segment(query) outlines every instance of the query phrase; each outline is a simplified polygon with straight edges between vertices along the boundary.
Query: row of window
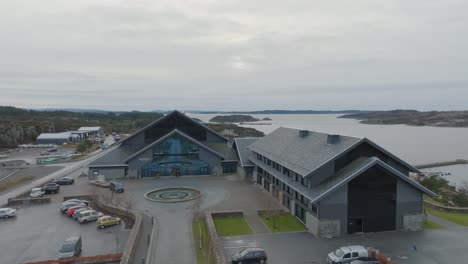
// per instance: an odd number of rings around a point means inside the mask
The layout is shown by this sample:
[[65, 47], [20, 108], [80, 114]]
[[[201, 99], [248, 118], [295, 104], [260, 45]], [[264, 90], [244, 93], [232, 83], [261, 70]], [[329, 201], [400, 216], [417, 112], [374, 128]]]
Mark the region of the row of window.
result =
[[257, 153], [256, 156], [259, 161], [261, 161], [276, 170], [283, 173], [286, 176], [292, 180], [301, 183], [301, 185], [306, 186], [304, 187], [309, 187], [309, 179], [303, 177], [299, 174], [282, 166], [279, 164]]

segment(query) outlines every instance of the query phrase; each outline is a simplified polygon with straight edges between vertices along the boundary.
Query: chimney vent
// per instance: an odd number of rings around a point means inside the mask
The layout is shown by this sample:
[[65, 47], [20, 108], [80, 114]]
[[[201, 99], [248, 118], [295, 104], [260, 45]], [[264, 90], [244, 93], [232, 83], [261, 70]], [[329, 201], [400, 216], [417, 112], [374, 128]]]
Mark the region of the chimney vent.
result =
[[307, 130], [299, 130], [299, 136], [302, 138], [306, 137], [307, 135], [308, 137], [309, 131]]
[[335, 144], [339, 142], [340, 140], [340, 135], [332, 134], [333, 135], [328, 135], [327, 140], [327, 144]]

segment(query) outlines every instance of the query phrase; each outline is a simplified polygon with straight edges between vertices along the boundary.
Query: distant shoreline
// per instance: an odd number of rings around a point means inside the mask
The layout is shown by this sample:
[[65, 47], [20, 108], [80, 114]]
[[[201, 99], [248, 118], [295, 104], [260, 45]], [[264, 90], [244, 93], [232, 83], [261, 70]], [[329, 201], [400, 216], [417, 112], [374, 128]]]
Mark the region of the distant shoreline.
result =
[[403, 124], [401, 125], [418, 126], [447, 127], [462, 128], [468, 127], [468, 111], [440, 111], [422, 112], [414, 110], [393, 110], [391, 111], [379, 111], [348, 114], [337, 117], [340, 118], [347, 118], [359, 120], [363, 124], [394, 125]]

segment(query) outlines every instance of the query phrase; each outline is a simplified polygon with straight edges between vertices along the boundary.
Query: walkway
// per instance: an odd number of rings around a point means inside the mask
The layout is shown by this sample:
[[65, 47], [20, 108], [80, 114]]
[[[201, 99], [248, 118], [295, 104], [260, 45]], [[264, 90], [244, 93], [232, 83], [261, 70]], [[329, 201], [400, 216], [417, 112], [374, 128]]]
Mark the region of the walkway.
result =
[[270, 230], [268, 230], [264, 223], [263, 223], [258, 215], [254, 214], [247, 214], [245, 215], [244, 215], [246, 220], [254, 233], [270, 233]]

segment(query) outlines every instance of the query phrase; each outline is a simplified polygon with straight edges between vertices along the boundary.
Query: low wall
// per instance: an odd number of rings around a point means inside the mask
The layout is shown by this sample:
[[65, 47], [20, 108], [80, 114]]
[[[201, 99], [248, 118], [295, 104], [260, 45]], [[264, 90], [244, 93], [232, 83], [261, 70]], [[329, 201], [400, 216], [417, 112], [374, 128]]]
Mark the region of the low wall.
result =
[[211, 217], [215, 218], [218, 217], [243, 217], [243, 212], [241, 211], [219, 211], [215, 212], [211, 212]]
[[226, 259], [224, 253], [224, 249], [223, 242], [219, 237], [216, 231], [215, 224], [214, 226], [213, 216], [219, 217], [238, 216], [243, 216], [243, 212], [207, 212], [209, 211], [205, 212], [205, 218], [207, 226], [208, 234], [209, 237], [213, 246], [214, 255], [216, 260], [216, 264], [227, 264]]
[[50, 260], [35, 262], [28, 262], [25, 264], [73, 264], [77, 263], [84, 264], [101, 264], [114, 263], [120, 261], [122, 256], [122, 253], [117, 253], [115, 254], [99, 255], [95, 256], [81, 257], [76, 257], [64, 259], [54, 260]]
[[41, 197], [39, 198], [12, 198], [8, 199], [8, 201], [7, 205], [10, 206], [18, 206], [23, 205], [25, 206], [39, 204], [50, 203], [51, 199], [47, 197]]
[[428, 201], [424, 201], [424, 205], [425, 205], [428, 207], [439, 210], [449, 212], [464, 213], [468, 213], [468, 207], [452, 207], [439, 205], [432, 203]]

